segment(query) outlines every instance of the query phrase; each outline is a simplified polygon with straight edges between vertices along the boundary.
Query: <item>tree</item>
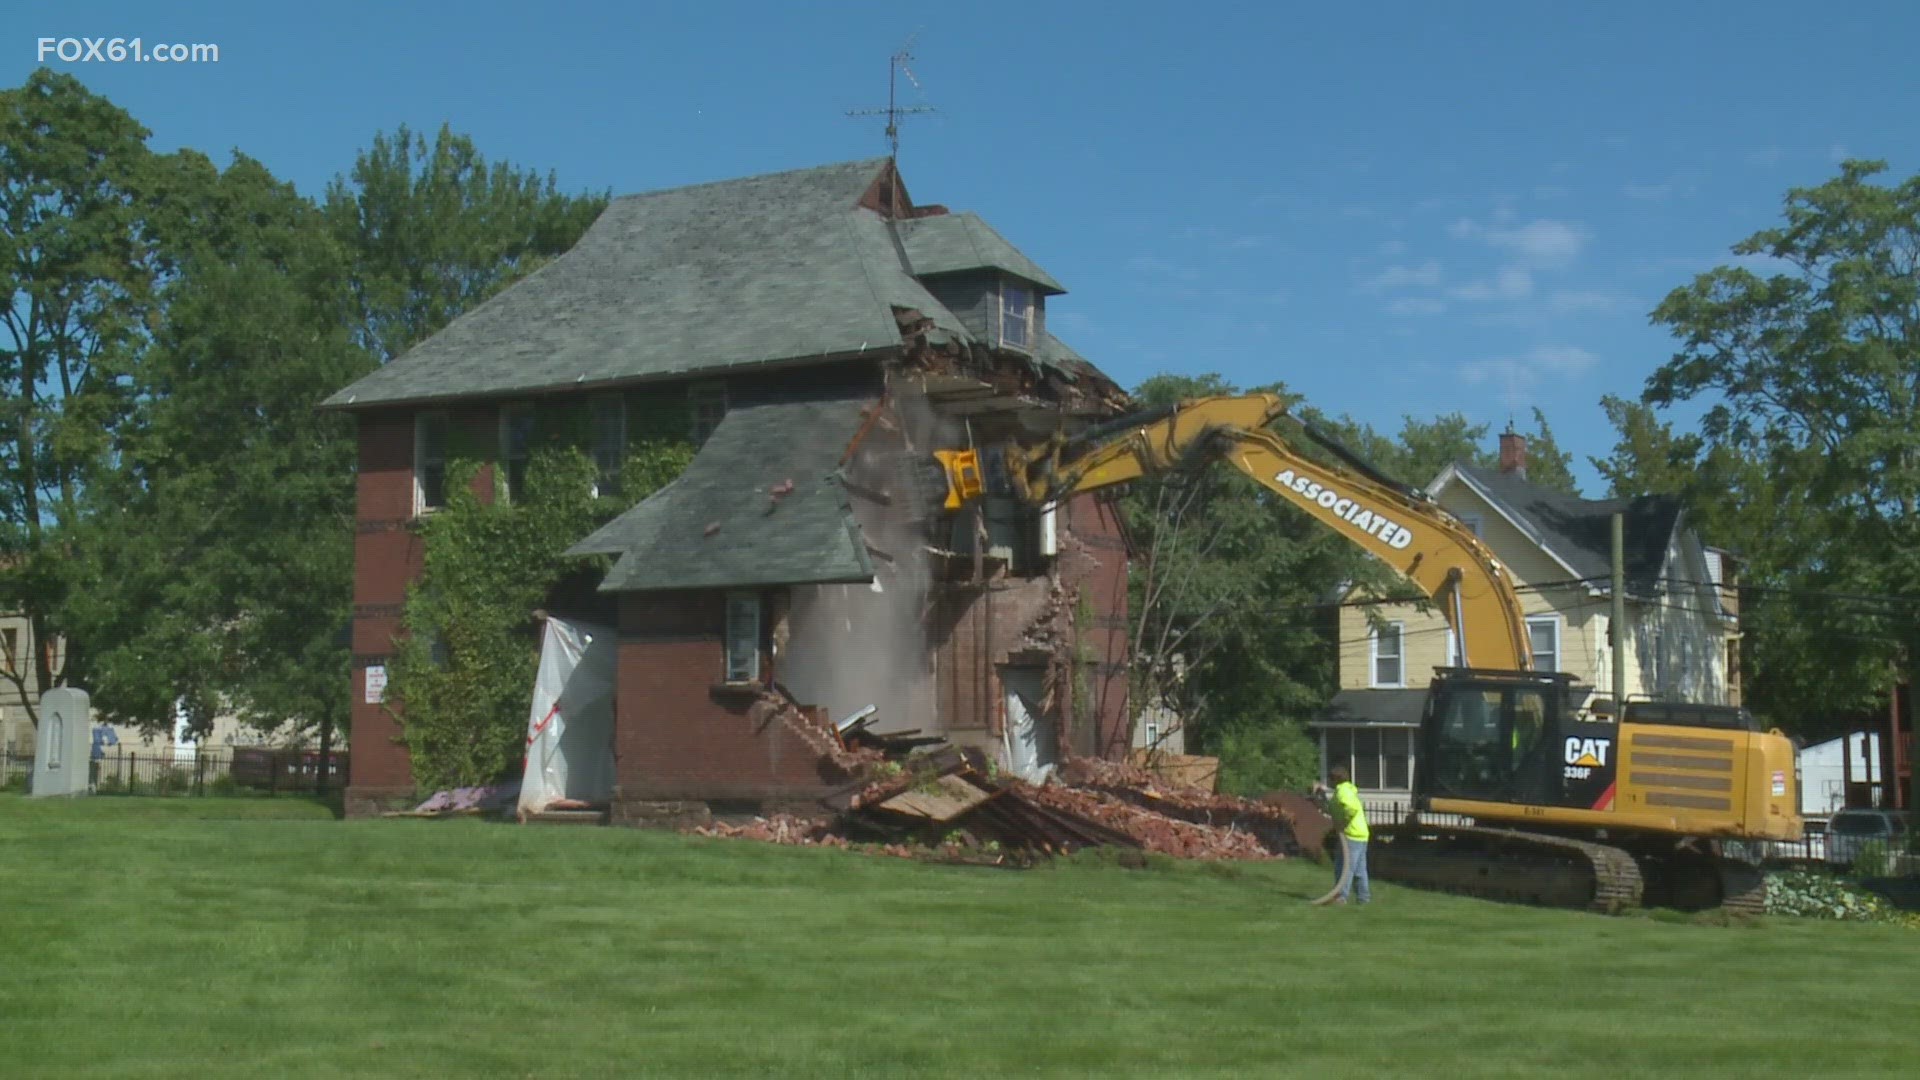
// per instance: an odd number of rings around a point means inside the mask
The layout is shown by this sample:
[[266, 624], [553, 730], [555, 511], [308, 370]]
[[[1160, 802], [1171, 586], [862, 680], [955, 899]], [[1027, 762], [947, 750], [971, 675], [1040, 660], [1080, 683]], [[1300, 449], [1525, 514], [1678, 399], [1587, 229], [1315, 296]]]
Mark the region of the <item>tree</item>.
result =
[[[1670, 292], [1651, 317], [1680, 339], [1679, 351], [1648, 379], [1642, 401], [1659, 409], [1694, 400], [1708, 404], [1697, 441], [1668, 446], [1667, 474], [1704, 463], [1720, 471], [1721, 491], [1696, 489], [1694, 502], [1729, 532], [1719, 539], [1748, 549], [1747, 579], [1764, 601], [1743, 613], [1751, 636], [1748, 672], [1767, 691], [1766, 708], [1781, 720], [1873, 705], [1920, 657], [1920, 485], [1920, 176], [1888, 187], [1872, 181], [1885, 167], [1881, 162], [1847, 161], [1837, 176], [1818, 186], [1788, 191], [1782, 225], [1758, 232], [1733, 247], [1735, 255], [1772, 263], [1768, 277], [1742, 266], [1721, 266]], [[1660, 436], [1629, 410], [1622, 469], [1659, 469]]]
[[559, 196], [510, 165], [486, 165], [468, 141], [443, 132], [433, 157], [416, 178], [409, 155], [425, 148], [404, 131], [356, 163], [353, 182], [337, 180], [322, 208], [240, 154], [224, 173], [193, 151], [143, 161], [141, 236], [151, 244], [154, 265], [145, 332], [123, 352], [114, 383], [121, 415], [84, 486], [60, 580], [69, 587], [62, 616], [93, 661], [89, 684], [104, 715], [155, 727], [169, 722], [178, 703], [200, 730], [226, 709], [266, 729], [286, 723], [320, 731], [323, 748], [347, 719], [350, 652], [340, 633], [351, 621], [355, 444], [351, 419], [313, 406], [576, 239], [601, 203]]
[[[1318, 759], [1303, 724], [1331, 693], [1332, 661], [1323, 630], [1335, 584], [1369, 572], [1359, 552], [1237, 470], [1217, 464], [1200, 470], [1142, 479], [1122, 497], [1121, 508], [1136, 550], [1130, 573], [1131, 664], [1134, 701], [1167, 708], [1185, 728], [1193, 750], [1221, 754], [1223, 787], [1248, 791], [1307, 784], [1316, 773]], [[1134, 395], [1146, 408], [1186, 398], [1240, 392], [1216, 374], [1193, 377], [1162, 375], [1143, 382]], [[1289, 396], [1282, 386], [1254, 388]]]
[[315, 402], [372, 368], [371, 360], [350, 339], [349, 265], [314, 204], [240, 154], [223, 174], [196, 152], [185, 151], [168, 161], [154, 182], [165, 196], [150, 224], [170, 269], [158, 294], [165, 315], [122, 378], [129, 414], [113, 436], [113, 454], [88, 485], [83, 537], [68, 572], [70, 626], [92, 655], [91, 689], [103, 715], [152, 727], [170, 723], [177, 703], [202, 732], [227, 708], [269, 729], [288, 722], [329, 735], [346, 717], [347, 652], [336, 639], [350, 615], [354, 490], [351, 422], [313, 408]]
[[377, 134], [346, 177], [336, 177], [326, 193], [325, 208], [337, 238], [348, 249], [354, 268], [352, 286], [358, 311], [354, 329], [358, 343], [383, 364], [447, 325], [452, 319], [571, 248], [606, 206], [606, 194], [571, 196], [560, 193], [551, 173], [543, 181], [535, 173], [504, 162], [488, 162], [467, 136], [454, 134], [444, 125], [432, 142], [403, 125], [393, 135]]
[[149, 333], [160, 266], [143, 208], [151, 191], [155, 157], [144, 144], [148, 134], [131, 116], [67, 76], [40, 69], [20, 87], [0, 93], [0, 249], [8, 301], [0, 310], [7, 338], [0, 353], [0, 610], [23, 613], [29, 625], [28, 667], [0, 671], [19, 693], [31, 722], [37, 725], [37, 708], [25, 689], [31, 680], [43, 689], [70, 681], [85, 655], [78, 642], [68, 641], [64, 663], [56, 667], [52, 645], [63, 633], [61, 608], [81, 500], [89, 475], [109, 454], [110, 438], [126, 406], [121, 376]]

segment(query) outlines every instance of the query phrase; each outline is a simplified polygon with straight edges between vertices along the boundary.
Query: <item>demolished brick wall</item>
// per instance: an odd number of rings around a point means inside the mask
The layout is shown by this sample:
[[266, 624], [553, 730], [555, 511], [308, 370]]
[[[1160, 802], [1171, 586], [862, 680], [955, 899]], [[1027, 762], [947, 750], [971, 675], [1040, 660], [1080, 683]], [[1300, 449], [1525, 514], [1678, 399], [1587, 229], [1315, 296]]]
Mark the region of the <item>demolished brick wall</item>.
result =
[[719, 675], [725, 670], [722, 599], [716, 591], [622, 595], [615, 730], [616, 802], [689, 799], [745, 800], [798, 798], [824, 793], [843, 778], [813, 744], [759, 705], [763, 697], [756, 688], [723, 685]]

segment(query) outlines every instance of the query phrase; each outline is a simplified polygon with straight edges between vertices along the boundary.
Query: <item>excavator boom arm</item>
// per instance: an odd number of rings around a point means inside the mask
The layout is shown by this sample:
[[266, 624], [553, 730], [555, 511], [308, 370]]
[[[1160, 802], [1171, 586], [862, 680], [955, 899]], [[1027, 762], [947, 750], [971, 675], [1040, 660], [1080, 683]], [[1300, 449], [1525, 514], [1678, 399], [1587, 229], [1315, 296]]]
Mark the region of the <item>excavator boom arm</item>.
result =
[[[1152, 475], [1222, 459], [1410, 579], [1441, 608], [1465, 654], [1448, 660], [1463, 666], [1523, 671], [1531, 667], [1528, 632], [1510, 575], [1471, 531], [1424, 497], [1401, 490], [1387, 481], [1306, 456], [1268, 426], [1286, 414], [1285, 402], [1273, 394], [1193, 399], [1167, 410], [1108, 425], [1070, 440], [1061, 436], [1030, 450], [1008, 449], [1004, 462], [1014, 496], [1029, 504], [1045, 504]], [[971, 455], [941, 454], [949, 479], [949, 506], [955, 506], [980, 492], [981, 482]]]

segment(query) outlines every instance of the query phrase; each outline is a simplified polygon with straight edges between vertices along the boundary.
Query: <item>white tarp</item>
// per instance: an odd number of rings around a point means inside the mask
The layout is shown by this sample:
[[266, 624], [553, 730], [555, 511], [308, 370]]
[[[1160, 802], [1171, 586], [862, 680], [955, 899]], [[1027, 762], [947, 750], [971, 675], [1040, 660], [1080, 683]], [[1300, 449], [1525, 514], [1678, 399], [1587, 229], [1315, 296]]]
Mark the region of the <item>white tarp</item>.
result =
[[614, 784], [613, 737], [617, 633], [609, 628], [549, 617], [545, 622], [541, 657], [537, 671], [527, 731], [523, 781], [517, 806], [522, 813], [539, 812], [561, 799], [603, 804], [611, 796]]

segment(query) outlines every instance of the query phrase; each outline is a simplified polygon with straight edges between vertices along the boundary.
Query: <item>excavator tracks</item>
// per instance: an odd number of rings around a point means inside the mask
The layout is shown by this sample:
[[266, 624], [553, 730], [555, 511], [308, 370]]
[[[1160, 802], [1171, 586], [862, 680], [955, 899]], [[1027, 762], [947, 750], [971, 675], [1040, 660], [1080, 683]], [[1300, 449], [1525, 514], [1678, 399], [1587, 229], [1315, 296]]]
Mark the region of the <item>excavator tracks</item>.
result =
[[1640, 905], [1645, 886], [1640, 871], [1630, 853], [1609, 845], [1551, 835], [1487, 827], [1406, 825], [1390, 831], [1377, 855], [1369, 854], [1382, 880], [1485, 898], [1612, 913]]
[[1381, 831], [1384, 842], [1368, 855], [1375, 875], [1382, 880], [1483, 898], [1610, 913], [1646, 906], [1694, 910], [1717, 908], [1733, 914], [1758, 915], [1765, 911], [1764, 874], [1759, 866], [1706, 849], [1680, 849], [1657, 854], [1557, 835], [1489, 827], [1406, 824]]
[[1640, 906], [1644, 885], [1639, 868], [1629, 852], [1609, 845], [1550, 835], [1487, 827], [1403, 825], [1384, 832], [1387, 842], [1368, 854], [1372, 871], [1382, 880], [1478, 897], [1610, 913]]

